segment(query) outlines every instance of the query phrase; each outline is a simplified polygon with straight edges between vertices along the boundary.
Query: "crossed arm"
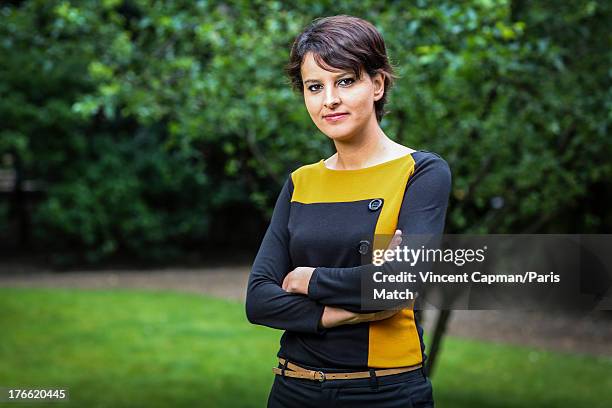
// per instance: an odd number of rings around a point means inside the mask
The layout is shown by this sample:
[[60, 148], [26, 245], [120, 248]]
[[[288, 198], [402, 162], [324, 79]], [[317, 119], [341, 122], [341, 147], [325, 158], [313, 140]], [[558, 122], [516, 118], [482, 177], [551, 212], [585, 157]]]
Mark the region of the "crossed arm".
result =
[[[321, 325], [325, 328], [329, 328], [345, 324], [353, 324], [372, 321], [382, 320], [390, 317], [399, 312], [399, 309], [385, 310], [369, 313], [360, 313], [329, 305], [325, 305], [321, 320]], [[308, 290], [315, 267], [297, 267], [285, 276], [282, 285], [283, 290], [292, 293], [309, 296]], [[395, 234], [388, 247], [389, 249], [393, 249], [401, 243], [401, 230], [396, 230]]]
[[[322, 333], [328, 328], [344, 324], [352, 324], [383, 319], [392, 316], [398, 310], [389, 310], [372, 313], [360, 313], [361, 270], [372, 265], [349, 268], [332, 268], [300, 266], [287, 273], [291, 267], [288, 244], [289, 234], [287, 229], [291, 196], [293, 188], [290, 177], [283, 187], [275, 206], [271, 222], [255, 260], [249, 279], [246, 302], [247, 319], [252, 323], [285, 330], [312, 333]], [[398, 222], [398, 228], [411, 234], [439, 234], [443, 232], [445, 215], [450, 189], [450, 170], [442, 159], [427, 161], [420, 170], [411, 177], [407, 186]], [[399, 244], [394, 239], [389, 246]]]
[[[285, 330], [309, 333], [323, 333], [325, 329], [344, 324], [352, 324], [389, 317], [396, 311], [386, 311], [379, 313], [359, 314], [340, 308], [322, 304], [302, 294], [282, 286], [286, 276], [296, 276], [286, 272], [291, 268], [288, 244], [289, 240], [289, 234], [287, 229], [290, 198], [293, 190], [290, 177], [283, 187], [275, 206], [271, 222], [266, 232], [249, 277], [246, 300], [246, 312], [248, 320], [252, 323]], [[313, 268], [295, 268], [299, 270], [305, 270]]]

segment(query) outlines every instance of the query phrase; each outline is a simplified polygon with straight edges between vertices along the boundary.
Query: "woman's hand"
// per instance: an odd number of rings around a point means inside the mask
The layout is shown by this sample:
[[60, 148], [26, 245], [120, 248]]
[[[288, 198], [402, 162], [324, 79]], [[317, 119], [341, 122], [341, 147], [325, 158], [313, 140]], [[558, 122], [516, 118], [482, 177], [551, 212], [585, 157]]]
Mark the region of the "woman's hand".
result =
[[[386, 319], [396, 314], [400, 310], [387, 310], [371, 313], [356, 313], [341, 308], [330, 306], [325, 306], [321, 321], [321, 326], [325, 328], [330, 328], [346, 324], [353, 324]], [[305, 267], [298, 267], [289, 273], [285, 278], [281, 287], [286, 291], [292, 293], [297, 293], [307, 295], [309, 282], [315, 268]]]
[[382, 320], [389, 318], [399, 312], [399, 310], [387, 310], [371, 313], [356, 313], [341, 308], [329, 306], [325, 306], [323, 314], [321, 318], [321, 326], [325, 328], [330, 328], [346, 324], [356, 324], [366, 322]]
[[282, 285], [283, 290], [290, 293], [295, 293], [299, 294], [308, 295], [308, 288], [311, 277], [315, 268], [307, 267], [297, 267], [292, 271], [287, 274], [284, 279]]

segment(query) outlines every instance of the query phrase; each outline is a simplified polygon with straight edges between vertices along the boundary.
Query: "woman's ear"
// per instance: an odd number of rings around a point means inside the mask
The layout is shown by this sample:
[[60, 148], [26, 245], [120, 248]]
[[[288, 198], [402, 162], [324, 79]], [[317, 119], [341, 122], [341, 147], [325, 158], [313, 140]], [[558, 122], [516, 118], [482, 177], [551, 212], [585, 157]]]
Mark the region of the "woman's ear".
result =
[[384, 75], [382, 72], [378, 72], [372, 77], [372, 81], [374, 88], [374, 100], [376, 101], [380, 100], [383, 96], [385, 91]]

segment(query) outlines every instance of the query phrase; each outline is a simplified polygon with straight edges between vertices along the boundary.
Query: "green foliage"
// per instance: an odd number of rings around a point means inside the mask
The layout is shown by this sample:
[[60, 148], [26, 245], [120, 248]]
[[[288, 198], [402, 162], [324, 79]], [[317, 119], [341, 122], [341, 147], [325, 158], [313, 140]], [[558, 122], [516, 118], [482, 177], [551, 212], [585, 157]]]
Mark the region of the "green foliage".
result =
[[383, 126], [389, 136], [409, 146], [439, 152], [451, 165], [454, 183], [447, 230], [453, 232], [577, 231], [555, 221], [570, 210], [582, 214], [576, 225], [598, 228], [606, 221], [585, 202], [591, 188], [604, 186], [612, 175], [608, 132], [612, 108], [609, 43], [610, 4], [603, 2], [502, 1], [334, 2], [154, 1], [146, 0], [87, 2], [33, 0], [0, 6], [0, 151], [20, 156], [26, 177], [45, 183], [45, 199], [33, 209], [36, 242], [65, 257], [83, 253], [92, 263], [122, 250], [144, 257], [165, 258], [206, 237], [212, 212], [234, 202], [248, 202], [268, 212], [288, 171], [331, 154], [332, 146], [311, 122], [299, 94], [293, 93], [283, 71], [293, 37], [314, 17], [344, 13], [367, 18], [381, 30], [400, 78], [392, 92]]
[[[40, 235], [39, 239], [50, 249], [61, 253], [67, 242], [56, 242], [51, 238], [64, 235], [72, 239], [71, 245], [86, 247], [84, 261], [95, 262], [121, 249], [129, 253], [148, 254], [149, 259], [160, 260], [176, 257], [179, 246], [166, 245], [168, 241], [186, 245], [190, 241], [200, 240], [206, 236], [208, 219], [203, 216], [210, 208], [206, 195], [208, 185], [203, 164], [185, 152], [160, 149], [161, 139], [152, 132], [139, 132], [133, 137], [113, 137], [107, 134], [96, 135], [91, 141], [90, 162], [81, 162], [69, 178], [71, 182], [51, 185], [48, 192], [49, 198], [39, 208], [35, 219]], [[64, 263], [75, 261], [68, 252], [57, 260]]]
[[[473, 2], [469, 5], [447, 5], [432, 9], [413, 8], [405, 18], [413, 21], [406, 25], [387, 24], [395, 28], [390, 46], [403, 78], [392, 96], [396, 115], [389, 118], [389, 129], [409, 144], [429, 147], [443, 154], [451, 165], [454, 177], [453, 200], [450, 207], [450, 230], [458, 232], [508, 232], [537, 231], [588, 194], [589, 185], [606, 182], [612, 168], [606, 161], [612, 151], [612, 144], [607, 135], [611, 98], [608, 68], [612, 59], [608, 51], [610, 37], [605, 31], [605, 20], [611, 16], [609, 6], [592, 2], [573, 2], [558, 9], [555, 2], [524, 3], [518, 1], [508, 4]], [[402, 39], [402, 47], [394, 41]]]

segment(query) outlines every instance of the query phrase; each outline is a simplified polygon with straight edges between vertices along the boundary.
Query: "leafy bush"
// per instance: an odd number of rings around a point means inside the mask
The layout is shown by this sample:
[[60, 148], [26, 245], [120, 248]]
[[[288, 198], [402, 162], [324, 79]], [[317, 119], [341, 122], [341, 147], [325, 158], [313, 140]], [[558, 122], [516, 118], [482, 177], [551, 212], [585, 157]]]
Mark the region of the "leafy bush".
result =
[[[383, 32], [391, 58], [400, 76], [382, 126], [389, 136], [409, 146], [438, 152], [452, 165], [454, 184], [447, 226], [449, 232], [599, 231], [610, 223], [610, 212], [596, 202], [589, 190], [601, 191], [612, 174], [609, 131], [611, 102], [609, 36], [610, 5], [605, 2], [442, 1], [394, 2], [288, 2], [107, 0], [102, 2], [81, 2], [33, 0], [0, 5], [0, 118], [0, 150], [21, 158], [25, 176], [46, 185], [45, 198], [33, 208], [34, 243], [66, 259], [96, 262], [119, 252], [164, 260], [211, 237], [211, 217], [234, 203], [247, 203], [267, 214], [288, 171], [332, 153], [332, 146], [310, 121], [300, 96], [292, 92], [283, 72], [292, 40], [314, 17], [343, 13], [365, 17]], [[569, 213], [573, 222], [563, 221]]]

